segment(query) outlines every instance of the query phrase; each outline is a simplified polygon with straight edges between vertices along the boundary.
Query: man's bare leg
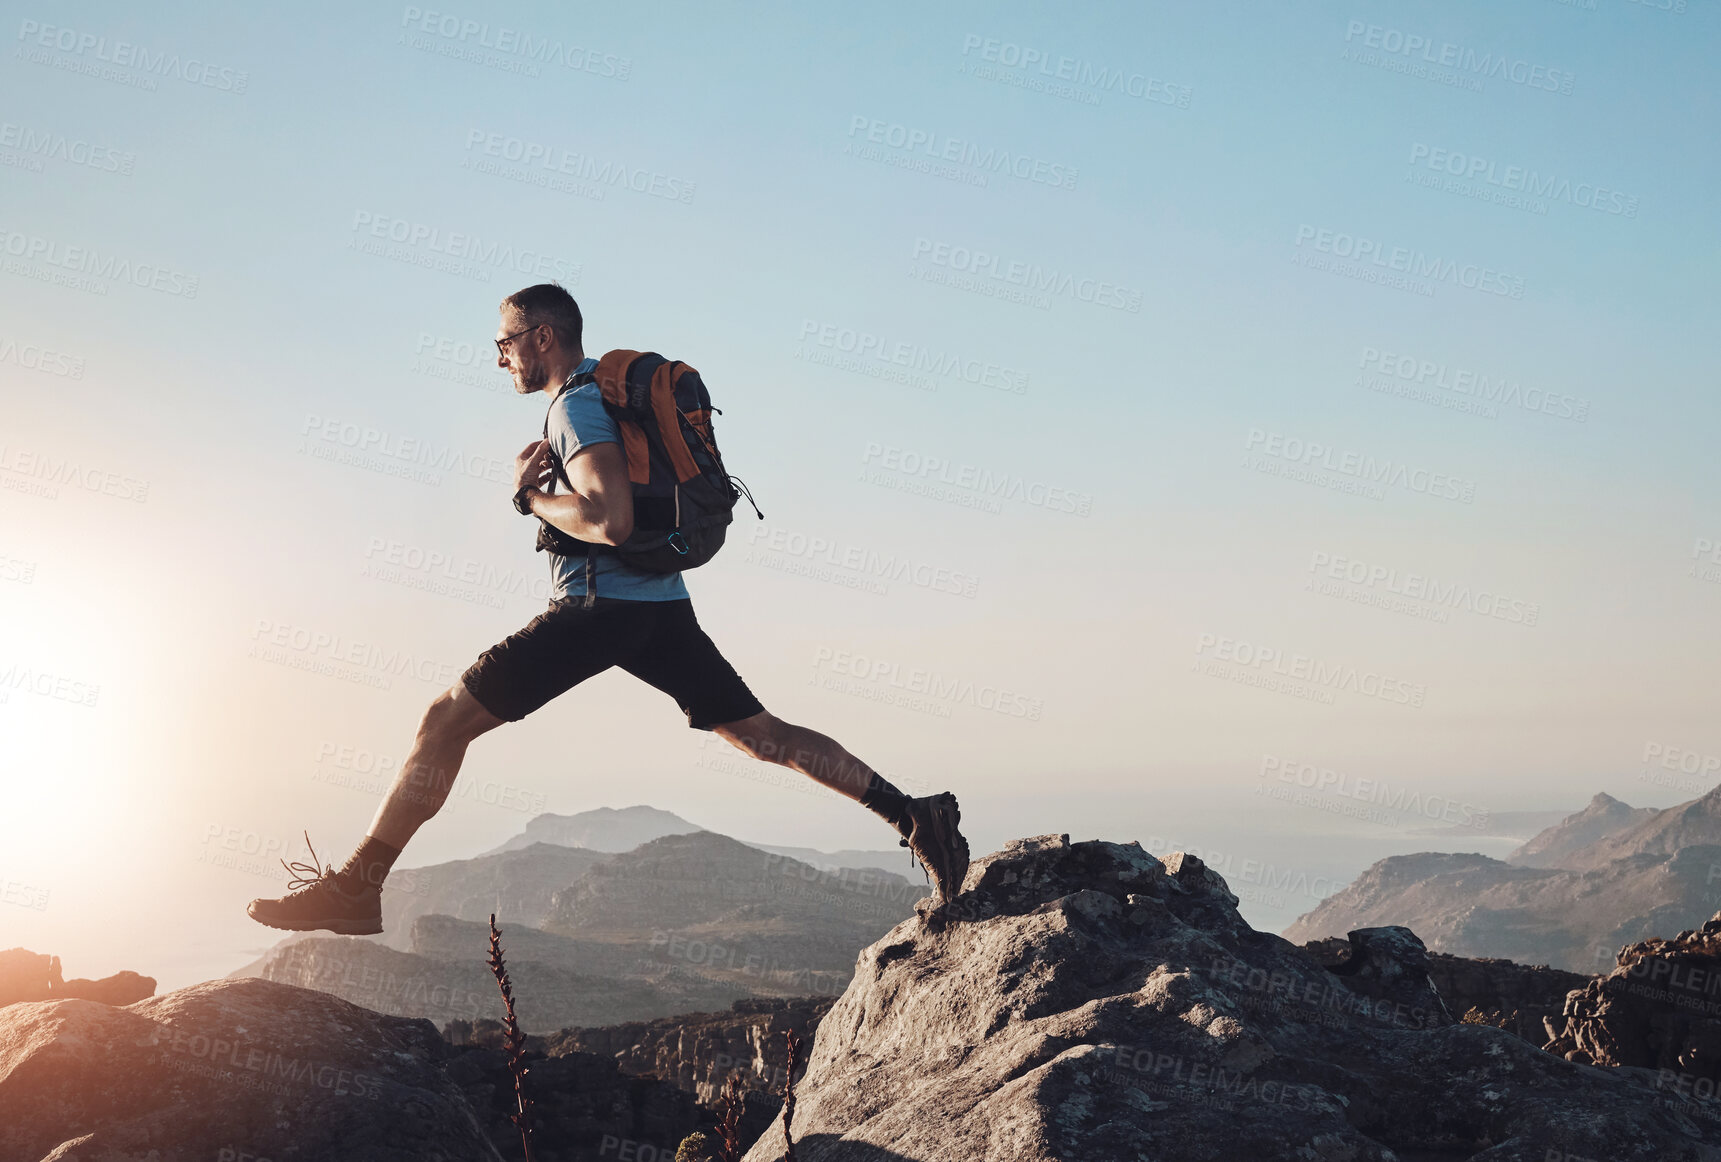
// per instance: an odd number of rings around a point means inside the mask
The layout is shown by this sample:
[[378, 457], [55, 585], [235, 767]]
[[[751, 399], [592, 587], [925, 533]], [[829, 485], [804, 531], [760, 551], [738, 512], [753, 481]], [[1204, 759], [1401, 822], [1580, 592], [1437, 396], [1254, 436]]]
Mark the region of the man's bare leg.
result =
[[368, 829], [367, 837], [382, 841], [397, 850], [405, 847], [419, 828], [440, 810], [453, 786], [471, 741], [503, 723], [458, 683], [434, 700], [425, 713], [407, 758]]
[[454, 785], [470, 742], [503, 723], [470, 694], [460, 682], [434, 699], [424, 714], [405, 763], [384, 798], [365, 837], [338, 875], [350, 884], [380, 886], [400, 854], [419, 828], [440, 810]]
[[830, 737], [763, 712], [746, 719], [714, 726], [714, 732], [750, 756], [795, 769], [832, 790], [867, 807], [893, 826], [934, 880], [941, 902], [946, 904], [958, 895], [969, 864], [968, 844], [959, 832], [960, 812], [954, 795], [946, 794], [911, 799]]
[[471, 741], [502, 723], [458, 683], [433, 701], [423, 716], [407, 760], [381, 804], [365, 838], [339, 871], [314, 870], [309, 876], [300, 871], [287, 898], [254, 900], [248, 910], [261, 923], [289, 930], [326, 930], [358, 935], [380, 932], [380, 892], [382, 883], [407, 842], [446, 802]]
[[767, 711], [739, 721], [716, 725], [712, 731], [751, 757], [789, 767], [854, 801], [861, 800], [876, 772], [834, 740], [816, 731], [781, 720]]

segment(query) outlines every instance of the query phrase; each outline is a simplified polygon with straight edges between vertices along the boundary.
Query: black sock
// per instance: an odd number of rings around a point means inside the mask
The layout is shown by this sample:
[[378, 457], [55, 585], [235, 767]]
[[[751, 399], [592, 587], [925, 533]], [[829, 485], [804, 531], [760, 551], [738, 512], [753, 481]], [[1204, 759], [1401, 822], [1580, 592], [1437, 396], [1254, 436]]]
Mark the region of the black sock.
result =
[[905, 838], [910, 828], [908, 820], [908, 808], [910, 797], [883, 778], [877, 772], [873, 772], [866, 789], [860, 798], [859, 802], [889, 823]]
[[337, 875], [343, 886], [350, 890], [365, 885], [373, 886], [379, 889], [402, 850], [373, 837], [367, 835]]

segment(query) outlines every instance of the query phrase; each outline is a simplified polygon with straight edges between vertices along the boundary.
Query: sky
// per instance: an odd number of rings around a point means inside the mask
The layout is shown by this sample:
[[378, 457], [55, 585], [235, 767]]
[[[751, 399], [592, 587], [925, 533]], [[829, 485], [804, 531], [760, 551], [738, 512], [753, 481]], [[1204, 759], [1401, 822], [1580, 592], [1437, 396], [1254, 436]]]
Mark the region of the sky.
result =
[[[654, 349], [698, 367], [714, 396], [721, 449], [765, 515], [741, 508], [724, 553], [687, 578], [701, 622], [773, 713], [830, 734], [909, 791], [956, 791], [976, 853], [1046, 831], [1210, 852], [1262, 926], [1280, 927], [1383, 853], [1438, 845], [1503, 854], [1487, 822], [1506, 811], [1575, 810], [1599, 790], [1651, 806], [1691, 799], [1721, 780], [1721, 513], [1716, 476], [1717, 165], [1714, 9], [1685, 1], [790, 6], [786, 4], [135, 6], [34, 0], [0, 14], [0, 943], [60, 954], [69, 976], [137, 969], [172, 987], [233, 970], [274, 941], [242, 908], [285, 887], [277, 856], [341, 859], [361, 835], [429, 700], [547, 603], [548, 566], [509, 503], [512, 456], [541, 430], [543, 397], [515, 397], [488, 348], [504, 294], [555, 277], [581, 301], [588, 350]], [[470, 856], [517, 833], [533, 813], [648, 803], [745, 840], [833, 849], [894, 847], [872, 815], [692, 730], [664, 695], [611, 672], [475, 744], [452, 801], [406, 851], [402, 867]]]

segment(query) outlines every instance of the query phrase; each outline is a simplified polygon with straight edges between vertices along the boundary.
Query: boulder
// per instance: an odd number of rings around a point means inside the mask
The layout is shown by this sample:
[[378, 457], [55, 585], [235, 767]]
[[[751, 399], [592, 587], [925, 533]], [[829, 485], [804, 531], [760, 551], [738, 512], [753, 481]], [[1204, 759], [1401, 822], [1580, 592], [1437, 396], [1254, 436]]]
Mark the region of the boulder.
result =
[[792, 999], [752, 998], [736, 1001], [728, 1013], [687, 1013], [671, 1018], [593, 1028], [567, 1028], [546, 1037], [531, 1037], [528, 1043], [554, 1057], [571, 1052], [589, 1052], [614, 1060], [626, 1074], [660, 1078], [694, 1095], [702, 1105], [715, 1107], [728, 1076], [738, 1073], [747, 1089], [748, 1100], [776, 1112], [787, 1063], [785, 1035], [791, 1032], [802, 1040], [803, 1056], [822, 1017], [834, 1002], [833, 996]]
[[[1601, 1069], [1551, 1055], [1496, 1027], [1456, 1022], [1429, 982], [1427, 949], [1406, 929], [1358, 930], [1349, 939], [1356, 965], [1337, 975], [1290, 942], [1249, 928], [1222, 878], [1187, 854], [1159, 861], [1136, 846], [1048, 835], [1019, 841], [974, 863], [946, 924], [927, 911], [900, 924], [862, 953], [851, 985], [820, 1023], [798, 1096], [794, 1127], [800, 1162], [973, 1159], [1046, 1160], [1227, 1159], [1370, 1162], [1398, 1159], [1542, 1162], [1551, 1157], [1689, 1160], [1721, 1158], [1721, 1127], [1663, 1108], [1650, 1071]], [[774, 1162], [784, 1156], [780, 1123], [757, 1139], [746, 1162]]]
[[22, 948], [0, 951], [0, 1006], [27, 1001], [70, 999], [86, 999], [117, 1006], [124, 1006], [154, 995], [156, 980], [128, 970], [97, 980], [79, 978], [64, 981], [59, 957], [31, 952]]
[[[1544, 1021], [1562, 1013], [1567, 993], [1588, 983], [1591, 977], [1540, 965], [1524, 965], [1498, 958], [1465, 958], [1430, 952], [1427, 957], [1427, 974], [1448, 1012], [1465, 1021], [1483, 1022], [1505, 1029], [1539, 1047], [1547, 1040]], [[1327, 938], [1302, 944], [1303, 950], [1336, 975], [1345, 975], [1344, 966], [1356, 951], [1348, 939]]]
[[64, 982], [53, 990], [51, 999], [81, 999], [95, 1001], [112, 1006], [123, 1007], [154, 996], [157, 981], [128, 970], [97, 980], [78, 978]]
[[1430, 955], [1430, 976], [1451, 1012], [1462, 1016], [1470, 1012], [1541, 1047], [1548, 1038], [1545, 1022], [1562, 1014], [1568, 993], [1589, 983], [1592, 977], [1542, 965], [1522, 965], [1509, 960], [1490, 958], [1469, 959], [1434, 953]]
[[429, 1021], [384, 1017], [325, 994], [260, 980], [209, 982], [121, 1008], [86, 1000], [32, 1002], [0, 1009], [0, 1158], [48, 1162], [200, 1162], [241, 1156], [363, 1162], [481, 1162], [500, 1158], [460, 1092], [436, 1065], [448, 1050]]
[[60, 967], [57, 957], [31, 952], [21, 947], [0, 951], [0, 1006], [21, 1002], [43, 1000], [49, 997], [53, 987], [60, 980]]
[[1657, 1070], [1662, 1086], [1709, 1101], [1716, 1098], [1721, 1075], [1721, 912], [1695, 930], [1687, 930], [1671, 938], [1642, 941], [1621, 949], [1616, 970], [1569, 993], [1559, 1019], [1548, 1020], [1549, 1051], [1575, 1061], [1611, 1066], [1635, 1066]]

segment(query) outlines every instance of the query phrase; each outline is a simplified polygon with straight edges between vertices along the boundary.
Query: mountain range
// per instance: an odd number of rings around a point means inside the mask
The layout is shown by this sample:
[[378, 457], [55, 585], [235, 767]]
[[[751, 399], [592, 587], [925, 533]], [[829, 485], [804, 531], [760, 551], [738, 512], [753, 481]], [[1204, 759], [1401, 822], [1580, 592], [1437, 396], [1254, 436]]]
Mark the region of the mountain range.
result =
[[847, 985], [857, 952], [914, 911], [914, 903], [931, 889], [890, 871], [852, 863], [870, 854], [894, 861], [894, 852], [806, 852], [816, 863], [710, 831], [648, 806], [534, 818], [517, 838], [475, 858], [395, 871], [383, 888], [383, 935], [367, 938], [295, 933], [231, 976], [256, 977], [324, 991], [383, 1013], [447, 1022], [500, 1017], [501, 1000], [486, 964], [489, 918], [495, 914], [526, 1029], [539, 1031], [647, 1020], [693, 1011], [723, 1010], [740, 998], [834, 995]]
[[[529, 1040], [517, 1074], [493, 1023], [450, 1021], [450, 1035], [316, 991], [260, 979], [210, 981], [122, 1007], [83, 999], [24, 1001], [0, 1008], [0, 1158], [132, 1162], [283, 1158], [378, 1162], [710, 1158], [717, 1117], [694, 1100], [739, 1086], [741, 1100], [725, 1104], [724, 1157], [872, 1162], [1246, 1159], [1264, 1162], [1576, 1162], [1602, 1158], [1703, 1162], [1721, 1155], [1714, 1025], [1698, 1008], [1721, 961], [1721, 916], [1700, 932], [1629, 948], [1617, 973], [1567, 991], [1561, 974], [1495, 962], [1443, 963], [1406, 927], [1358, 928], [1345, 939], [1302, 948], [1248, 926], [1224, 878], [1187, 853], [1156, 859], [1139, 846], [1053, 834], [1018, 839], [974, 861], [952, 907], [904, 918], [854, 954], [847, 989], [829, 1005], [758, 1000], [670, 1023], [569, 1031]], [[573, 936], [517, 926], [511, 937], [522, 1013], [546, 981], [533, 973], [568, 940], [602, 945], [603, 926], [653, 898], [651, 884], [686, 886], [705, 868], [743, 878], [709, 893], [702, 923], [769, 929], [768, 918], [806, 919], [800, 892], [759, 891], [753, 880], [799, 879], [809, 867], [708, 832], [661, 837], [594, 867], [551, 901], [550, 922], [589, 925]], [[464, 949], [481, 926], [427, 914], [413, 926], [431, 949], [445, 939]], [[1560, 1001], [1552, 1052], [1505, 1026], [1527, 1002], [1550, 1024]], [[579, 982], [594, 993], [640, 987], [592, 976]], [[696, 908], [661, 915], [685, 932]], [[530, 1098], [530, 1137], [512, 1118]], [[357, 940], [384, 957], [420, 956]]]
[[1721, 907], [1721, 790], [1720, 786], [1700, 798], [1665, 809], [1635, 808], [1606, 794], [1597, 794], [1587, 806], [1529, 839], [1501, 860], [1475, 853], [1418, 853], [1382, 859], [1284, 931], [1286, 938], [1302, 943], [1380, 924], [1401, 924], [1413, 930], [1434, 950], [1465, 957], [1497, 957], [1584, 972], [1607, 971], [1620, 947], [1660, 934], [1696, 927]]

